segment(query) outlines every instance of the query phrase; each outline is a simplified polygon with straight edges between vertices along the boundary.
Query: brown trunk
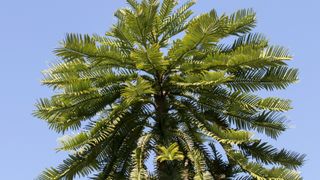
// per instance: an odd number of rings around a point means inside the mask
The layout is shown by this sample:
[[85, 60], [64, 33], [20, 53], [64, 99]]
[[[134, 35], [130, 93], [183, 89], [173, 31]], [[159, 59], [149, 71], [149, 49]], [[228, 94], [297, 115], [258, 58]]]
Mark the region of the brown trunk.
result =
[[[166, 100], [167, 102], [165, 95], [164, 96], [162, 92], [161, 93], [155, 96], [155, 101], [156, 107], [155, 111], [156, 115], [156, 127], [158, 131], [159, 140], [158, 145], [163, 146], [167, 146], [169, 142], [167, 142], [166, 132], [167, 130], [166, 124], [166, 120], [168, 115], [168, 106]], [[159, 174], [159, 179], [161, 180], [165, 180], [167, 179], [166, 175], [165, 175], [168, 169], [167, 170], [166, 164], [167, 163], [163, 162], [162, 163], [158, 161], [157, 164], [157, 166]]]

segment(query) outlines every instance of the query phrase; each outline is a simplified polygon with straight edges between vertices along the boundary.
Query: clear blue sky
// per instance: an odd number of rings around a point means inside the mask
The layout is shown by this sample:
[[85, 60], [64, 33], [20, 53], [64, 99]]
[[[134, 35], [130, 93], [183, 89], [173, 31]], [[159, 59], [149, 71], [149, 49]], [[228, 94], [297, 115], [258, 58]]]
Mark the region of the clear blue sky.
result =
[[[1, 139], [0, 148], [0, 179], [7, 180], [26, 180], [33, 179], [46, 167], [57, 164], [65, 157], [65, 153], [56, 153], [54, 149], [57, 145], [57, 138], [61, 136], [47, 129], [47, 125], [39, 119], [34, 118], [31, 114], [34, 109], [34, 104], [38, 98], [48, 96], [52, 93], [50, 89], [41, 86], [39, 82], [42, 77], [40, 72], [48, 67], [48, 63], [55, 60], [52, 51], [67, 32], [90, 33], [103, 34], [114, 23], [113, 13], [116, 9], [125, 5], [124, 0], [56, 0], [52, 1], [34, 0], [23, 1], [19, 0], [0, 0], [0, 60], [1, 64], [0, 77], [0, 123], [0, 135]], [[294, 60], [291, 65], [300, 69], [300, 82], [292, 86], [285, 91], [271, 94], [293, 99], [294, 110], [287, 113], [293, 128], [283, 134], [277, 142], [272, 142], [278, 147], [285, 147], [308, 155], [306, 164], [301, 170], [303, 175], [306, 180], [316, 179], [319, 169], [320, 156], [319, 145], [320, 120], [319, 122], [320, 82], [319, 78], [320, 64], [319, 56], [320, 50], [320, 29], [319, 0], [240, 0], [198, 0], [198, 4], [194, 7], [195, 13], [204, 12], [214, 8], [219, 12], [231, 12], [240, 8], [247, 8], [251, 7], [257, 12], [258, 20], [258, 26], [255, 31], [263, 33], [269, 37], [272, 43], [283, 45], [289, 48], [294, 56]]]

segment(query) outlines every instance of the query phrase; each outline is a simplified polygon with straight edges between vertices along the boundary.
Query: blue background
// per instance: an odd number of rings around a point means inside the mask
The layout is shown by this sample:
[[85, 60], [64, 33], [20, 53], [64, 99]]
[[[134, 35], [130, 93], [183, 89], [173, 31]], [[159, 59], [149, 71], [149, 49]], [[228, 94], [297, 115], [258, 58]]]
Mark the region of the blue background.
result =
[[[40, 85], [41, 71], [48, 68], [48, 64], [56, 59], [51, 52], [67, 32], [104, 34], [115, 21], [113, 14], [116, 9], [125, 6], [124, 0], [56, 0], [52, 1], [34, 0], [23, 1], [19, 0], [0, 0], [0, 101], [0, 135], [1, 139], [0, 146], [0, 179], [7, 180], [25, 180], [34, 179], [44, 168], [57, 165], [67, 155], [63, 153], [56, 153], [54, 149], [57, 145], [57, 138], [61, 136], [48, 129], [47, 124], [31, 115], [34, 108], [34, 104], [38, 98], [52, 95], [52, 90]], [[257, 12], [258, 20], [258, 25], [255, 31], [264, 33], [272, 43], [287, 46], [295, 57], [291, 65], [300, 69], [300, 82], [292, 86], [285, 91], [270, 94], [293, 99], [294, 109], [287, 114], [292, 128], [282, 135], [277, 142], [271, 141], [278, 147], [283, 147], [307, 154], [307, 160], [305, 166], [301, 169], [304, 179], [309, 180], [316, 179], [319, 168], [319, 128], [320, 123], [318, 117], [320, 100], [319, 95], [319, 70], [320, 63], [319, 56], [320, 50], [319, 46], [320, 38], [319, 10], [320, 0], [258, 0], [198, 0], [197, 4], [193, 9], [195, 13], [206, 12], [214, 8], [220, 13], [224, 12], [229, 13], [241, 8], [247, 8], [251, 7]]]

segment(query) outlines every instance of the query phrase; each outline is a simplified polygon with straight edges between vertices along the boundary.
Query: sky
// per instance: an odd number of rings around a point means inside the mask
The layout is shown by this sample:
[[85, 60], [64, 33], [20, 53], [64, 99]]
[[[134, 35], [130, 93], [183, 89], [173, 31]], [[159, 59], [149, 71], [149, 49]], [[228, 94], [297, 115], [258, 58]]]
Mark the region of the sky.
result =
[[[95, 33], [103, 35], [115, 21], [113, 14], [116, 9], [126, 6], [124, 0], [56, 0], [52, 1], [34, 0], [0, 0], [0, 101], [0, 135], [1, 139], [0, 148], [0, 179], [9, 180], [25, 180], [34, 179], [44, 168], [57, 165], [66, 157], [66, 153], [56, 152], [57, 140], [61, 135], [49, 130], [46, 123], [32, 116], [36, 100], [42, 97], [48, 97], [53, 94], [50, 89], [41, 85], [40, 81], [42, 77], [41, 71], [48, 68], [49, 63], [56, 60], [52, 52], [63, 38], [66, 33], [70, 32], [91, 34]], [[286, 132], [276, 141], [271, 141], [275, 146], [280, 148], [284, 147], [288, 149], [307, 154], [306, 163], [300, 170], [305, 180], [311, 180], [316, 178], [319, 170], [320, 155], [319, 134], [320, 122], [318, 118], [320, 97], [319, 92], [320, 86], [319, 73], [320, 62], [318, 53], [320, 53], [320, 29], [319, 14], [320, 0], [314, 0], [233, 0], [199, 0], [193, 9], [196, 15], [210, 10], [214, 8], [220, 13], [229, 13], [242, 8], [252, 8], [257, 12], [258, 24], [253, 32], [260, 32], [267, 36], [273, 44], [282, 45], [289, 48], [295, 59], [289, 65], [300, 69], [300, 82], [291, 86], [286, 91], [274, 92], [266, 95], [288, 98], [293, 100], [294, 109], [286, 114], [290, 122], [291, 129]]]

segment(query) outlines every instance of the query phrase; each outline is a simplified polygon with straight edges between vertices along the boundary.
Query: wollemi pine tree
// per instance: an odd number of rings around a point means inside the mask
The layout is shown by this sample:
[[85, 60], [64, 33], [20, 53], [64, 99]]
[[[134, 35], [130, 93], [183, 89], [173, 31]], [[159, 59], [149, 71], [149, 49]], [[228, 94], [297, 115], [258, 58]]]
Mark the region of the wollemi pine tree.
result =
[[[275, 97], [261, 98], [253, 93], [262, 90], [280, 90], [297, 81], [297, 69], [289, 68], [286, 61], [292, 59], [287, 50], [280, 46], [271, 46], [263, 35], [251, 33], [256, 23], [255, 13], [250, 9], [240, 10], [230, 15], [218, 15], [215, 10], [193, 17], [190, 8], [196, 3], [190, 0], [178, 7], [177, 0], [144, 0], [140, 2], [133, 0], [126, 0], [130, 7], [118, 10], [115, 15], [119, 21], [103, 36], [93, 35], [68, 34], [60, 47], [55, 50], [55, 54], [60, 60], [44, 73], [43, 84], [53, 88], [56, 93], [50, 98], [40, 99], [34, 114], [47, 122], [50, 128], [59, 133], [74, 131], [79, 133], [63, 140], [58, 150], [71, 152], [69, 156], [59, 167], [46, 169], [38, 178], [42, 180], [71, 179], [80, 176], [95, 179], [134, 179], [138, 180], [151, 179], [194, 179], [199, 180], [220, 179], [297, 180], [302, 178], [296, 170], [304, 163], [304, 155], [274, 147], [258, 138], [253, 137], [254, 132], [275, 139], [288, 128], [282, 112], [291, 110], [290, 101]], [[153, 157], [155, 171], [151, 171], [145, 161]], [[220, 40], [230, 37], [234, 39], [233, 43], [225, 44]]]

